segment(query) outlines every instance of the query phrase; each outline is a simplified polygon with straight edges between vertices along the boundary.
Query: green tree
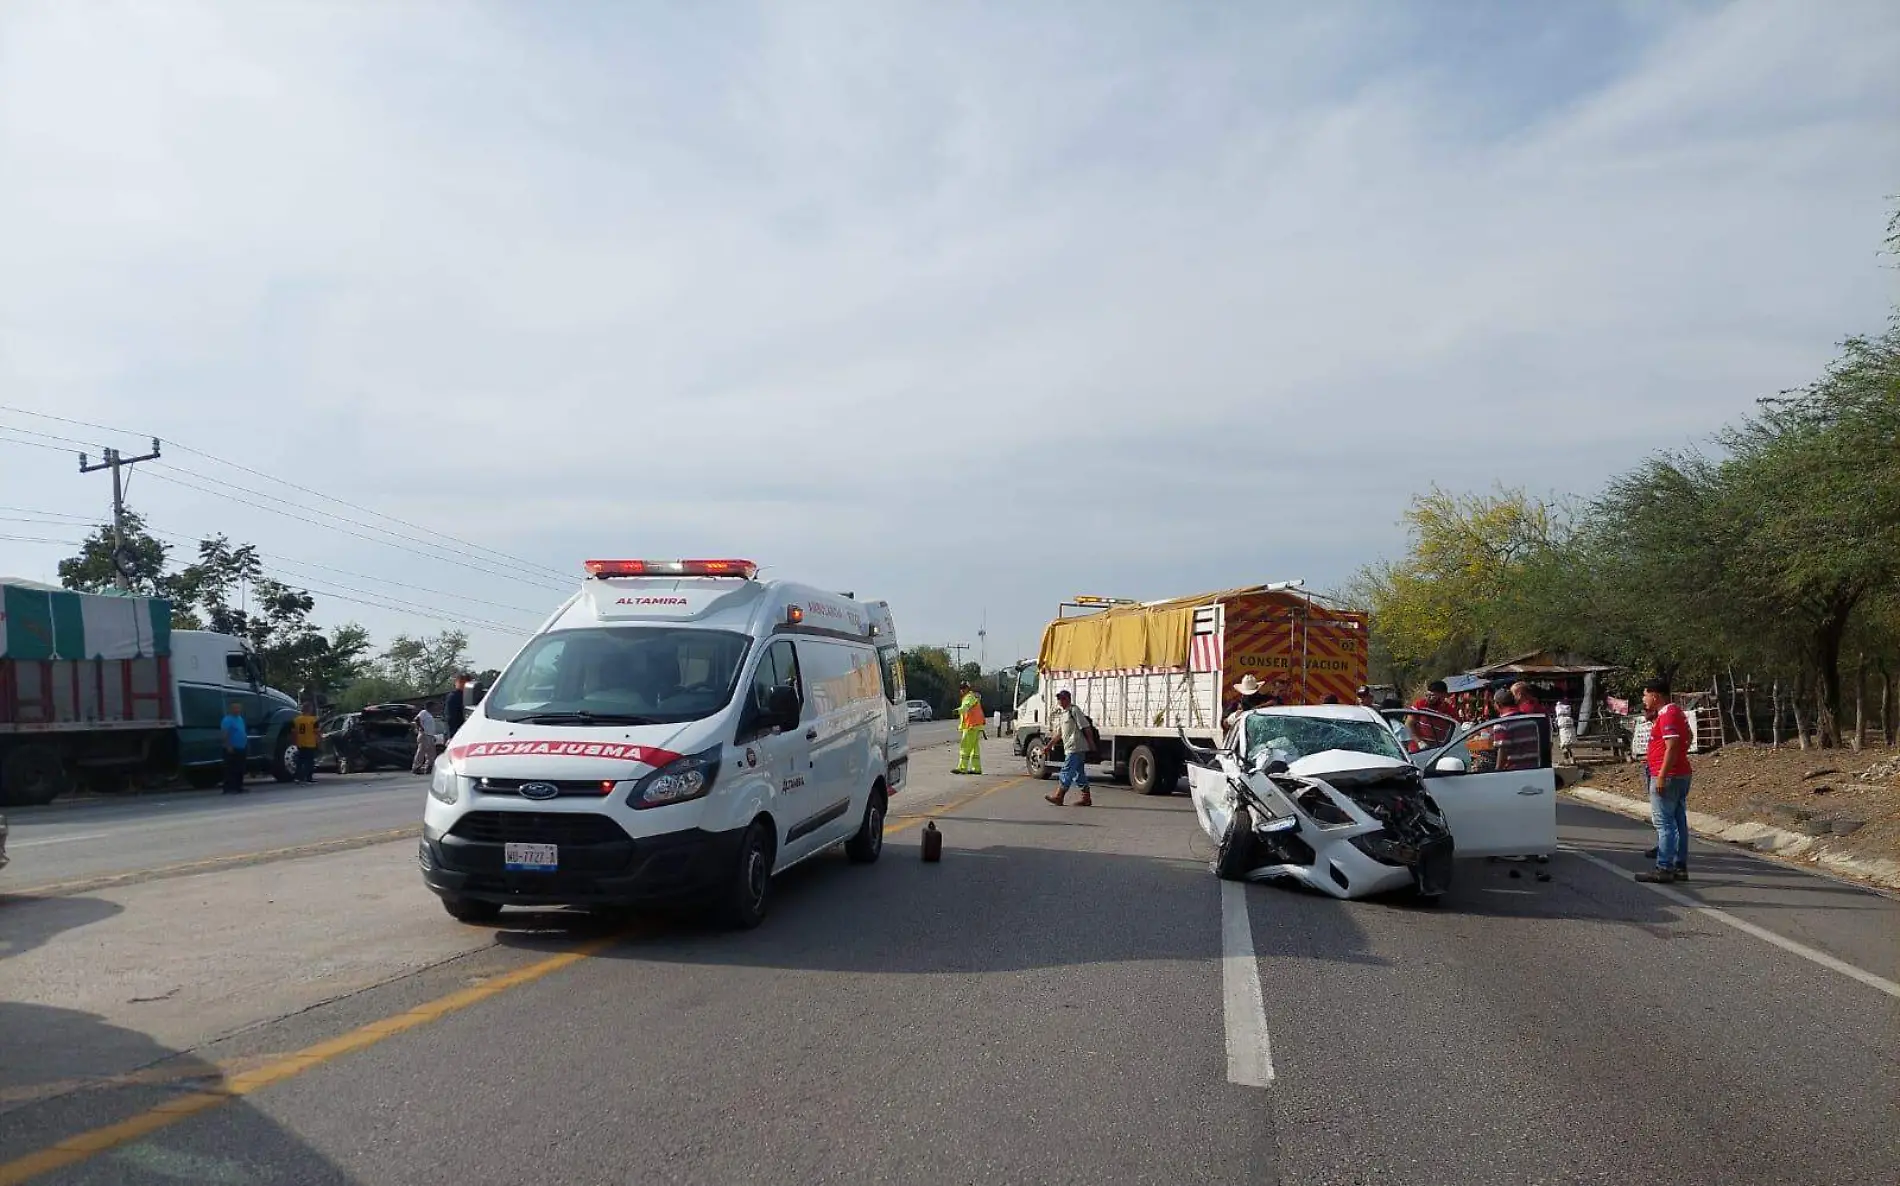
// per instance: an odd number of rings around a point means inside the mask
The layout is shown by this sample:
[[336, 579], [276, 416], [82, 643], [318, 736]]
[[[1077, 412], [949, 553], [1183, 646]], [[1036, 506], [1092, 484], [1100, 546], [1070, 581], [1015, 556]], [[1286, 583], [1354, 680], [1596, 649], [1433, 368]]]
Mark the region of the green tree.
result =
[[305, 643], [297, 660], [297, 690], [310, 689], [321, 697], [332, 697], [352, 684], [369, 670], [370, 635], [361, 625], [351, 622], [334, 627], [327, 636], [315, 635], [315, 643]]
[[954, 711], [956, 685], [958, 681], [950, 654], [941, 647], [922, 646], [903, 651], [905, 681], [909, 697], [927, 702], [938, 717], [948, 716]]
[[1521, 489], [1500, 489], [1489, 495], [1451, 493], [1435, 487], [1414, 499], [1405, 515], [1409, 548], [1401, 561], [1377, 563], [1361, 570], [1346, 589], [1344, 599], [1366, 610], [1372, 617], [1375, 653], [1392, 682], [1408, 687], [1429, 670], [1482, 664], [1503, 646], [1538, 641], [1527, 636], [1526, 621], [1536, 610], [1527, 595], [1526, 579], [1567, 543], [1570, 516], [1560, 504], [1534, 498]]
[[[148, 596], [168, 596], [164, 583], [169, 547], [149, 534], [141, 516], [128, 509], [124, 514], [122, 545], [119, 552], [131, 592]], [[78, 591], [98, 593], [115, 589], [118, 566], [114, 564], [113, 529], [109, 523], [95, 529], [83, 542], [78, 555], [61, 561], [57, 567], [61, 586]]]
[[468, 670], [467, 635], [458, 629], [427, 637], [397, 635], [378, 660], [376, 674], [386, 678], [395, 688], [404, 689], [398, 698], [407, 698], [446, 691], [456, 674]]

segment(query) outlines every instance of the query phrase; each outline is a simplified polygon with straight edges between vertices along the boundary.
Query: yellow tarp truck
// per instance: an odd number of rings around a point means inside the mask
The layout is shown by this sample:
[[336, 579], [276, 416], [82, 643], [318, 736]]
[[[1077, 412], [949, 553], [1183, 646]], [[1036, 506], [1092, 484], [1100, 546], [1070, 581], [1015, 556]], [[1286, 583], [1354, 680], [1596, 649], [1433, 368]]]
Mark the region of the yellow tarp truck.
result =
[[1014, 748], [1031, 774], [1046, 778], [1053, 769], [1043, 726], [1057, 691], [1069, 690], [1102, 735], [1098, 759], [1143, 794], [1171, 793], [1185, 769], [1180, 735], [1202, 745], [1219, 744], [1222, 718], [1240, 697], [1233, 687], [1250, 674], [1289, 703], [1321, 703], [1329, 694], [1350, 705], [1367, 679], [1367, 616], [1330, 607], [1284, 586], [1262, 585], [1139, 604], [1119, 604], [1103, 610], [1082, 602], [1066, 603], [1044, 632], [1037, 664], [1020, 675]]

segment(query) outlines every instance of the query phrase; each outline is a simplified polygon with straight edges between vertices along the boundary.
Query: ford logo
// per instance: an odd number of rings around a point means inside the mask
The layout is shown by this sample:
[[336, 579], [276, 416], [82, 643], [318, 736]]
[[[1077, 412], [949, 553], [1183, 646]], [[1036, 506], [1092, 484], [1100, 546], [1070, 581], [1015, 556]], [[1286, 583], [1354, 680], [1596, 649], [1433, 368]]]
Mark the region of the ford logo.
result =
[[560, 793], [559, 787], [554, 784], [543, 782], [528, 782], [519, 786], [518, 792], [521, 797], [533, 800], [545, 800], [557, 797]]

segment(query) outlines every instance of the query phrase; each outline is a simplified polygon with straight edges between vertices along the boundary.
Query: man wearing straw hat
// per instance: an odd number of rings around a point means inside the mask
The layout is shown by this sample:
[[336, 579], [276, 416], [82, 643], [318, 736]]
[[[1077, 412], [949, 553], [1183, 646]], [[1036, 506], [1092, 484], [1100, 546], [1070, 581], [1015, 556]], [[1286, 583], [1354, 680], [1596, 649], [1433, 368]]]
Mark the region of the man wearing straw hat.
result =
[[1241, 715], [1254, 708], [1278, 703], [1278, 698], [1270, 693], [1253, 674], [1248, 674], [1232, 688], [1241, 695], [1237, 705], [1223, 720], [1224, 728], [1231, 728]]

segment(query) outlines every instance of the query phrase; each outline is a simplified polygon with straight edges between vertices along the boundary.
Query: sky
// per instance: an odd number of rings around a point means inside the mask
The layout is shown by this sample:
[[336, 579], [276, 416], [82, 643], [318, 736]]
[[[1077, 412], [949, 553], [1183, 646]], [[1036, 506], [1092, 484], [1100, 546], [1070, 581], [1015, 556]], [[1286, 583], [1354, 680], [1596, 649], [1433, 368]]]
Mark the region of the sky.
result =
[[1404, 545], [1404, 506], [1427, 487], [1584, 495], [1649, 452], [1700, 444], [1764, 396], [1816, 377], [1842, 337], [1884, 325], [1900, 276], [1876, 253], [1900, 184], [1900, 10], [1883, 2], [1284, 4], [904, 4], [102, 3], [8, 0], [0, 25], [0, 574], [48, 580], [75, 540], [111, 506], [108, 476], [78, 473], [77, 447], [166, 454], [133, 470], [129, 504], [184, 545], [213, 532], [254, 543], [318, 596], [318, 622], [362, 621], [377, 638], [468, 626], [478, 663], [500, 665], [597, 557], [744, 557], [778, 576], [891, 601], [905, 643], [979, 643], [991, 665], [1029, 654], [1057, 603], [1075, 593], [1150, 598], [1290, 578], [1324, 592]]

